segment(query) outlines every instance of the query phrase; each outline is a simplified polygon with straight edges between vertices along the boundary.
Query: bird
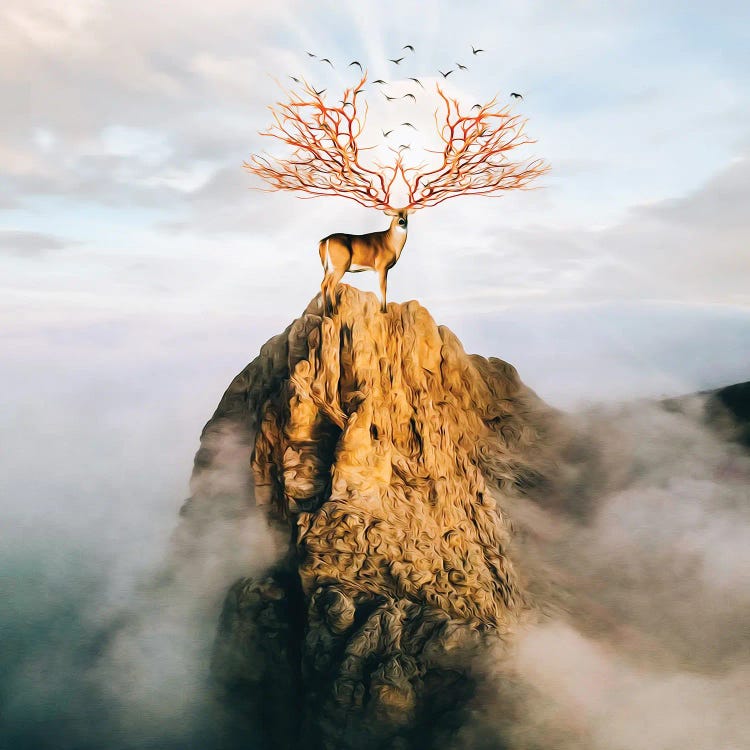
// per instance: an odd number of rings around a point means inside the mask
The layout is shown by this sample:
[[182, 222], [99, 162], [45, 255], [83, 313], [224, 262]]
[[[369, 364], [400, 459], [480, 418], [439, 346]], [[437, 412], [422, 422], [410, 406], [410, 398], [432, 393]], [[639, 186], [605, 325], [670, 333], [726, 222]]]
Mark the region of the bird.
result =
[[410, 127], [415, 130], [417, 130], [417, 129], [412, 123], [408, 122], [405, 122], [401, 123], [401, 126], [406, 126]]
[[388, 101], [392, 101], [397, 99], [397, 97], [388, 95], [383, 92], [382, 92], [384, 96]]
[[468, 68], [468, 67], [458, 62], [456, 62], [457, 67], [462, 70], [467, 70]]
[[315, 90], [313, 86], [313, 90], [317, 96], [321, 96], [322, 94], [326, 92], [326, 89], [323, 89], [319, 91]]
[[420, 80], [414, 77], [410, 77], [406, 80], [410, 80], [416, 83], [421, 86], [424, 90], [424, 85], [422, 84]]
[[398, 65], [404, 58], [405, 57], [399, 57], [401, 58], [394, 59], [390, 59], [390, 61]]
[[378, 80], [373, 81], [373, 84], [378, 84], [387, 85], [387, 82], [381, 79], [376, 79]]
[[320, 61], [328, 63], [333, 69], [334, 67], [334, 66], [332, 62], [327, 58], [321, 58]]
[[300, 79], [299, 79], [295, 77], [290, 75], [289, 77], [296, 83], [301, 83]]
[[409, 44], [403, 46], [402, 49], [407, 49], [413, 52], [415, 51], [413, 46]]
[[354, 105], [352, 102], [344, 100], [339, 100], [340, 105], [341, 103], [342, 109], [346, 106], [352, 106], [354, 109]]
[[447, 71], [449, 72], [444, 72], [439, 70], [440, 74], [442, 75], [444, 79], [448, 77], [452, 72], [455, 72], [452, 70]]
[[400, 97], [401, 98], [411, 98], [415, 103], [416, 101], [416, 96], [410, 93], [407, 93]]
[[400, 151], [405, 150], [409, 150], [410, 148], [410, 146], [406, 144], [401, 144], [398, 150]]
[[382, 130], [383, 136], [387, 138], [393, 131], [393, 129], [386, 131]]
[[308, 51], [306, 53], [309, 57], [314, 58], [316, 57], [316, 55]]
[[350, 63], [349, 63], [348, 67], [350, 67], [356, 65], [359, 67], [360, 71], [364, 71], [360, 62], [356, 60], [355, 60]]
[[511, 92], [510, 95], [511, 98], [522, 99], [523, 99], [523, 96], [520, 94], [515, 92]]
[[481, 109], [482, 105], [478, 104], [474, 104], [471, 108], [472, 110], [477, 109]]
[[486, 50], [474, 48], [472, 44], [472, 52], [475, 56], [476, 55]]

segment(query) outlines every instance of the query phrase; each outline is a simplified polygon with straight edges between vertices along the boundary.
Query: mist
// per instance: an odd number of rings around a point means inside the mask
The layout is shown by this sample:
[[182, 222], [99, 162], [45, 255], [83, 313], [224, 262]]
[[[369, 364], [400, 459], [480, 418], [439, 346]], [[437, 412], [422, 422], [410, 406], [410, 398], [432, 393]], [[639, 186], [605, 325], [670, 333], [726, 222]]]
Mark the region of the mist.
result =
[[2, 406], [5, 437], [0, 475], [2, 526], [0, 598], [4, 602], [0, 619], [3, 647], [0, 668], [0, 746], [18, 748], [182, 747], [220, 742], [217, 713], [208, 688], [208, 660], [219, 609], [226, 589], [237, 577], [267, 563], [273, 554], [262, 526], [253, 523], [217, 525], [193, 564], [176, 570], [168, 558], [180, 508], [189, 493], [188, 480], [201, 429], [232, 376], [260, 342], [252, 332], [245, 344], [236, 331], [232, 347], [220, 334], [209, 337], [198, 321], [173, 318], [153, 327], [134, 315], [129, 318], [10, 326], [3, 341], [14, 354], [3, 371]]
[[[17, 319], [3, 331], [3, 346], [12, 354], [2, 372], [3, 451], [0, 459], [1, 567], [0, 746], [15, 748], [248, 747], [262, 740], [217, 703], [209, 678], [210, 653], [224, 593], [237, 577], [261, 572], [275, 557], [273, 541], [257, 519], [216, 525], [193, 564], [176, 567], [170, 553], [200, 432], [230, 380], [288, 320], [170, 316], [157, 322], [135, 315], [62, 321]], [[593, 400], [585, 372], [611, 373], [620, 384], [606, 405], [574, 412], [581, 428], [598, 436], [603, 480], [580, 489], [581, 504], [550, 508], [540, 499], [519, 500], [507, 508], [518, 531], [514, 553], [543, 614], [521, 634], [516, 651], [479, 667], [488, 678], [471, 721], [457, 738], [466, 746], [634, 748], [740, 747], [748, 743], [748, 726], [739, 705], [750, 667], [748, 632], [749, 467], [747, 454], [703, 425], [700, 400], [687, 402], [680, 412], [666, 412], [642, 397], [662, 392], [666, 381], [639, 370], [638, 358], [613, 360], [605, 347], [572, 360], [571, 346], [584, 353], [599, 312], [593, 309], [568, 340], [552, 336], [554, 314], [511, 325], [501, 317], [467, 333], [467, 348], [506, 358], [518, 366], [522, 378], [546, 398], [545, 383], [556, 382], [555, 406]], [[716, 358], [712, 375], [695, 376], [678, 345], [663, 357], [676, 374], [675, 396], [696, 384], [719, 386], [739, 371], [735, 353]], [[647, 324], [627, 319], [646, 347], [654, 345]]]
[[522, 631], [512, 653], [497, 653], [495, 663], [476, 666], [491, 681], [477, 701], [478, 721], [465, 727], [456, 747], [494, 747], [499, 738], [511, 748], [590, 748], [594, 750], [667, 750], [673, 748], [742, 748], [750, 744], [750, 721], [746, 708], [750, 668], [750, 456], [742, 446], [723, 439], [704, 423], [705, 398], [691, 397], [665, 406], [646, 401], [591, 409], [575, 417], [598, 440], [600, 473], [592, 496], [592, 484], [579, 486], [579, 495], [564, 509], [525, 499], [509, 504], [516, 531], [516, 558], [542, 611]]

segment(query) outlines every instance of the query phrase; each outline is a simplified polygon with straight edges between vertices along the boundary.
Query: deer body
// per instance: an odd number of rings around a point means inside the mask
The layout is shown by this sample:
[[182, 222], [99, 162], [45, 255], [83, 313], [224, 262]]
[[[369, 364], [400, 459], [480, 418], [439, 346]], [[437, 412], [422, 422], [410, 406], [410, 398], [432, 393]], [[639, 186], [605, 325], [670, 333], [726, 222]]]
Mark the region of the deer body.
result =
[[386, 312], [387, 274], [391, 267], [398, 261], [407, 239], [408, 215], [412, 209], [402, 209], [397, 211], [388, 209], [385, 213], [393, 218], [388, 230], [359, 235], [336, 233], [329, 235], [319, 242], [319, 251], [324, 270], [324, 277], [321, 287], [324, 310], [333, 310], [335, 299], [335, 289], [345, 272], [355, 273], [371, 269], [379, 274], [382, 312]]

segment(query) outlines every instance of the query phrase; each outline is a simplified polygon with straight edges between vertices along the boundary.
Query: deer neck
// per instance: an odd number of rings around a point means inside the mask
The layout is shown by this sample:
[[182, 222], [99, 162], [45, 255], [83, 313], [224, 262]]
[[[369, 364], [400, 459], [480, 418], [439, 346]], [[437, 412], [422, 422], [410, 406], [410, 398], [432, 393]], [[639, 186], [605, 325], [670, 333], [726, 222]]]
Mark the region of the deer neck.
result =
[[400, 256], [405, 244], [407, 237], [407, 228], [398, 227], [397, 219], [394, 219], [389, 230], [389, 242], [395, 254], [397, 261]]

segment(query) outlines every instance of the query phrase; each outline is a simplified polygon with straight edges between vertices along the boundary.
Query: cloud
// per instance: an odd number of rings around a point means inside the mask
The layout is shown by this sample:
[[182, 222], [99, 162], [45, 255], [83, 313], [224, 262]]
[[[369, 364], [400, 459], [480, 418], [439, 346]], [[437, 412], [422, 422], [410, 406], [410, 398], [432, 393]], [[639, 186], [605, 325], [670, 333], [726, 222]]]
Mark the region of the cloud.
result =
[[[4, 6], [0, 19], [7, 42], [1, 54], [0, 90], [7, 105], [0, 145], [7, 188], [23, 206], [33, 197], [65, 196], [81, 210], [86, 203], [149, 203], [170, 210], [173, 192], [154, 189], [170, 171], [194, 172], [195, 162], [216, 162], [217, 154], [226, 159], [231, 133], [236, 151], [253, 128], [253, 113], [261, 111], [273, 82], [259, 68], [259, 58], [247, 56], [247, 32], [259, 34], [259, 25], [284, 17], [288, 10], [274, 6], [243, 7], [231, 0], [222, 0], [209, 15], [196, 6], [184, 6], [179, 13], [121, 3], [79, 2], [62, 11], [42, 2], [12, 2]], [[124, 152], [110, 136], [117, 132], [129, 134], [132, 148]], [[154, 154], [149, 141], [162, 143], [162, 154]], [[223, 50], [224, 59], [206, 50], [206, 46]], [[226, 76], [234, 70], [235, 83], [230, 85]], [[274, 54], [269, 53], [268, 67], [272, 67]]]
[[0, 254], [9, 254], [24, 257], [35, 257], [70, 246], [70, 242], [61, 238], [38, 232], [19, 230], [0, 230]]
[[[42, 325], [12, 315], [2, 326], [3, 348], [15, 353], [2, 367], [0, 403], [9, 437], [0, 460], [0, 507], [5, 531], [0, 547], [3, 648], [0, 658], [0, 693], [3, 703], [0, 746], [22, 750], [53, 746], [61, 750], [134, 747], [186, 747], [199, 736], [205, 747], [225, 746], [214, 727], [217, 719], [205, 675], [223, 592], [238, 576], [268, 565], [274, 554], [272, 541], [258, 518], [219, 520], [204, 527], [176, 574], [167, 562], [180, 507], [188, 492], [188, 480], [201, 425], [214, 408], [224, 386], [245, 363], [235, 350], [247, 329], [221, 333], [198, 322], [181, 328], [177, 314], [169, 327], [157, 330], [150, 317], [137, 327], [119, 320], [74, 325], [67, 315]], [[235, 486], [231, 467], [209, 477], [214, 485]], [[202, 350], [212, 372], [195, 373], [195, 346]], [[249, 345], [256, 348], [261, 342], [251, 333]], [[235, 351], [227, 359], [216, 350]], [[183, 527], [182, 544], [191, 537]]]
[[625, 222], [596, 235], [596, 245], [603, 249], [612, 265], [606, 270], [599, 269], [592, 281], [603, 283], [605, 274], [615, 282], [609, 285], [614, 293], [628, 294], [634, 297], [673, 299], [748, 305], [750, 301], [750, 294], [742, 282], [750, 273], [750, 256], [747, 251], [747, 239], [750, 223], [745, 207], [750, 199], [750, 157], [736, 160], [699, 189], [683, 197], [662, 201], [633, 209]]
[[514, 650], [497, 654], [493, 683], [483, 690], [477, 704], [477, 720], [464, 726], [454, 747], [487, 747], [488, 738], [503, 738], [512, 750], [543, 747], [596, 750], [667, 750], [677, 747], [744, 747], [750, 738], [750, 723], [743, 705], [744, 687], [750, 675], [750, 559], [750, 509], [747, 504], [750, 457], [739, 445], [725, 442], [703, 424], [703, 400], [694, 397], [669, 410], [644, 402], [589, 410], [576, 416], [577, 423], [596, 438], [600, 472], [569, 474], [574, 487], [567, 513], [553, 508], [548, 487], [535, 500], [509, 501], [505, 507], [517, 530], [514, 558], [543, 610], [536, 623], [523, 630]]
[[[545, 226], [541, 219], [536, 227], [503, 226], [501, 214], [483, 218], [472, 211], [471, 218], [464, 216], [470, 226], [475, 215], [482, 226], [476, 233], [469, 233], [461, 259], [461, 269], [471, 269], [463, 282], [468, 305], [487, 308], [492, 301], [480, 302], [484, 290], [502, 305], [504, 287], [533, 296], [538, 304], [628, 301], [664, 301], [705, 304], [750, 305], [750, 296], [745, 281], [750, 275], [750, 253], [746, 252], [750, 223], [745, 207], [750, 200], [750, 158], [738, 158], [699, 188], [683, 196], [631, 208], [623, 219], [606, 228], [592, 229], [581, 226], [562, 228]], [[437, 258], [448, 257], [446, 232], [437, 234]]]

